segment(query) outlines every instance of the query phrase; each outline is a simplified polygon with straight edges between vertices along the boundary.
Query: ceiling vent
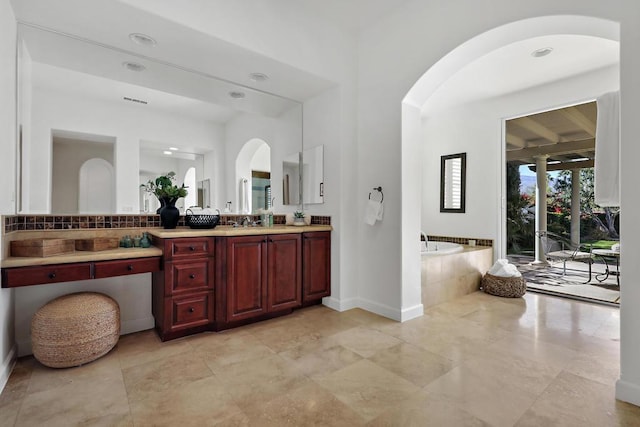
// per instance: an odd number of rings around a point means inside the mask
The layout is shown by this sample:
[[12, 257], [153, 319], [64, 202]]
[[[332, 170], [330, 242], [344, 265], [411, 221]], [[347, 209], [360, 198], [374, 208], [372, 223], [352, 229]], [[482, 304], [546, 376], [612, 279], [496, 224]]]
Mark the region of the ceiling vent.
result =
[[149, 103], [146, 101], [134, 98], [127, 97], [123, 97], [124, 100], [136, 103], [147, 105]]
[[138, 72], [142, 72], [147, 68], [143, 65], [135, 62], [124, 61], [122, 64], [123, 67], [130, 71]]

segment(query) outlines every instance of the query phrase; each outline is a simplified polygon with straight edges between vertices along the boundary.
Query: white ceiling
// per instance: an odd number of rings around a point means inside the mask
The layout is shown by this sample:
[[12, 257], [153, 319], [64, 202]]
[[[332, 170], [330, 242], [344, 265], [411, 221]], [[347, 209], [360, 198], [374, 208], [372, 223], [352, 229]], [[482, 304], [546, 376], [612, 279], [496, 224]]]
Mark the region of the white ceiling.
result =
[[[555, 35], [534, 38], [511, 44], [496, 50], [471, 63], [445, 81], [427, 101], [423, 107], [424, 114], [490, 98], [493, 98], [539, 86], [619, 63], [619, 42], [594, 37], [573, 35]], [[547, 56], [536, 58], [531, 55], [534, 50], [551, 46], [554, 50]]]

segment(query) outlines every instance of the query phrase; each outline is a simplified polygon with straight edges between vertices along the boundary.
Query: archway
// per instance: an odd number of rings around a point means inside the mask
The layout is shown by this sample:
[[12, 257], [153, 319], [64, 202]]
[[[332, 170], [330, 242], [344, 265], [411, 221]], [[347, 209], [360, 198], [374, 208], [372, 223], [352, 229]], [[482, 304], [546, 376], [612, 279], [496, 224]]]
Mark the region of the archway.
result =
[[114, 211], [114, 170], [112, 165], [104, 159], [98, 158], [93, 158], [84, 162], [79, 171], [79, 184], [78, 207], [79, 213], [102, 213]]
[[[451, 51], [425, 72], [409, 91], [402, 102], [402, 219], [402, 307], [421, 307], [421, 291], [420, 256], [417, 250], [421, 226], [421, 198], [414, 196], [422, 193], [422, 165], [418, 159], [423, 158], [422, 107], [441, 85], [463, 68], [489, 53], [513, 43], [537, 37], [562, 34], [575, 34], [619, 41], [619, 23], [598, 18], [566, 15], [532, 18], [503, 25], [474, 37]], [[489, 177], [483, 177], [499, 196], [504, 190], [504, 179], [500, 166], [502, 160], [498, 146], [503, 144], [499, 138], [495, 138], [495, 164], [489, 164], [487, 169], [492, 170]], [[490, 235], [499, 246], [495, 253], [499, 255], [502, 239], [501, 217], [495, 223]], [[495, 203], [496, 216], [500, 217], [504, 214], [497, 197]], [[416, 313], [408, 313], [407, 318], [415, 317]]]
[[271, 171], [270, 149], [269, 145], [263, 140], [258, 138], [253, 138], [245, 143], [237, 155], [235, 169], [235, 180], [237, 191], [237, 213], [249, 214], [253, 211], [252, 192], [252, 171], [259, 167], [259, 170], [268, 169], [267, 172]]

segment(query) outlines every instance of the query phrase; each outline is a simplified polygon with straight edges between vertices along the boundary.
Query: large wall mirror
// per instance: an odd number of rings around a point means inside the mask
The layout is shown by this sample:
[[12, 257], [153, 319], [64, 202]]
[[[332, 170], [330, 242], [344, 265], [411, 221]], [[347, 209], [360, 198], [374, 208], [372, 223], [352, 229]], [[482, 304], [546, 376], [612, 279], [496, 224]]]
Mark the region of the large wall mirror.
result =
[[292, 153], [283, 160], [283, 204], [288, 205], [298, 205], [302, 199], [304, 205], [313, 204], [320, 204], [324, 203], [324, 147], [322, 145], [314, 147], [307, 148], [302, 152]]
[[440, 198], [440, 212], [461, 213], [465, 213], [466, 185], [466, 152], [456, 154], [441, 156]]
[[[52, 214], [95, 213], [153, 213], [156, 201], [142, 193], [139, 185], [169, 171], [175, 171], [179, 182], [189, 186], [191, 195], [181, 201], [183, 209], [190, 206], [231, 207], [230, 212], [254, 212], [265, 204], [265, 197], [257, 201], [242, 193], [244, 180], [252, 188], [251, 178], [259, 175], [263, 191], [268, 188], [272, 206], [275, 210], [285, 202], [281, 199], [283, 178], [281, 166], [290, 153], [303, 152], [302, 133], [302, 104], [297, 101], [135, 53], [38, 27], [20, 23], [18, 45], [18, 116], [21, 133], [17, 151], [20, 155], [17, 181], [20, 185], [17, 206], [18, 213]], [[267, 160], [256, 167], [256, 157], [264, 157], [265, 148], [254, 144], [257, 139], [267, 146]], [[303, 191], [302, 183], [296, 180], [295, 185]]]

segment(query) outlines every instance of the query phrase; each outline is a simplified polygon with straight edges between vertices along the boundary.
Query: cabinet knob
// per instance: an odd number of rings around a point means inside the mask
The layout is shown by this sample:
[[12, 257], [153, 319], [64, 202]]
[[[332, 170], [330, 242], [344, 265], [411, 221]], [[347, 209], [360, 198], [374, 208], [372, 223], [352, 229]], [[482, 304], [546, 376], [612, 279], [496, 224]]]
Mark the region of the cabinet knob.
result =
[[195, 246], [191, 245], [193, 246], [189, 246], [189, 250], [191, 251], [195, 251]]
[[127, 267], [128, 272], [129, 271], [133, 271], [134, 269], [133, 265], [129, 264]]
[[192, 313], [196, 310], [192, 307], [189, 307], [188, 311], [191, 313]]
[[48, 277], [51, 279], [57, 278], [56, 277], [56, 273], [54, 272], [50, 272], [52, 273], [49, 273]]
[[194, 275], [193, 273], [189, 275], [190, 280], [191, 279], [194, 279], [196, 277], [195, 274]]

